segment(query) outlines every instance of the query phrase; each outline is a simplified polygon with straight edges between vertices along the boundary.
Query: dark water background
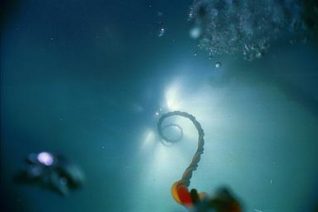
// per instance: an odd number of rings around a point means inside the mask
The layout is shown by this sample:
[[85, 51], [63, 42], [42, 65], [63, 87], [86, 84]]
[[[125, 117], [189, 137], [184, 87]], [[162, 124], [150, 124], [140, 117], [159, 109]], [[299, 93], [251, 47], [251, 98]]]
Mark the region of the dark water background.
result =
[[[221, 59], [222, 68], [215, 68], [215, 61], [208, 59], [204, 52], [197, 52], [195, 41], [189, 38], [190, 25], [187, 21], [187, 14], [192, 1], [165, 0], [161, 1], [77, 0], [61, 1], [24, 0], [12, 5], [1, 29], [1, 188], [2, 196], [13, 211], [183, 211], [182, 207], [176, 204], [170, 196], [170, 186], [181, 174], [191, 157], [194, 145], [178, 144], [172, 147], [162, 146], [156, 134], [156, 112], [166, 104], [168, 89], [176, 85], [182, 94], [177, 101], [182, 102], [175, 108], [194, 114], [201, 123], [206, 133], [205, 152], [191, 183], [201, 191], [211, 192], [221, 185], [228, 184], [243, 201], [247, 211], [313, 211], [317, 203], [318, 175], [317, 159], [318, 151], [318, 50], [316, 45], [310, 42], [291, 45], [283, 40], [274, 44], [269, 53], [262, 58], [251, 62], [225, 57]], [[24, 157], [29, 153], [43, 150], [61, 152], [82, 167], [86, 176], [84, 188], [64, 198], [40, 188], [16, 185], [12, 181], [12, 176], [21, 167]], [[195, 140], [195, 131], [189, 136]], [[149, 140], [156, 143], [145, 146]], [[160, 36], [162, 26], [166, 32]]]

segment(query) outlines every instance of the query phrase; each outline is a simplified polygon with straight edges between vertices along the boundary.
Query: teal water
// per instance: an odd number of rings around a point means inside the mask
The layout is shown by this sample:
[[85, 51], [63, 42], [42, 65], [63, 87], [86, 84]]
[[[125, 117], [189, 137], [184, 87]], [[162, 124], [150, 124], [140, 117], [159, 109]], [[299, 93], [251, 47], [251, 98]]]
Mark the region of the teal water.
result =
[[[166, 111], [179, 110], [193, 114], [201, 124], [205, 132], [205, 150], [199, 165], [192, 178], [190, 186], [211, 194], [221, 185], [228, 185], [242, 201], [246, 211], [280, 212], [313, 211], [317, 207], [318, 169], [317, 165], [318, 145], [318, 45], [313, 41], [290, 43], [287, 36], [273, 42], [269, 50], [260, 58], [250, 61], [238, 57], [226, 55], [209, 58], [207, 52], [197, 47], [197, 41], [188, 36], [192, 25], [186, 20], [192, 1], [117, 1], [113, 0], [75, 1], [50, 1], [26, 0], [17, 1], [8, 8], [1, 30], [1, 194], [10, 211], [133, 211], [187, 211], [171, 199], [170, 188], [173, 182], [179, 179], [191, 159], [196, 147], [197, 133], [191, 124], [183, 120], [178, 120], [184, 131], [184, 140], [168, 147], [161, 143], [156, 130], [157, 116]], [[12, 177], [22, 165], [24, 157], [31, 152], [38, 152], [42, 150], [60, 152], [82, 167], [86, 178], [84, 187], [64, 198], [43, 188], [13, 184]], [[214, 65], [220, 61], [220, 68]]]

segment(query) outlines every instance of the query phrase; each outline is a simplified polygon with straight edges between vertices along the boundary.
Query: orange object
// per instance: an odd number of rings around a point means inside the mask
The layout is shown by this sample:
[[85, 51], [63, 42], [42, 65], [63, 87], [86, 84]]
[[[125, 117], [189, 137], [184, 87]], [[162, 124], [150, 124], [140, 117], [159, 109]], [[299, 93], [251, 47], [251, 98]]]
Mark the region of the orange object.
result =
[[172, 195], [176, 202], [183, 205], [187, 207], [191, 207], [192, 205], [192, 201], [191, 197], [190, 192], [189, 192], [187, 187], [178, 181], [172, 185], [171, 191]]

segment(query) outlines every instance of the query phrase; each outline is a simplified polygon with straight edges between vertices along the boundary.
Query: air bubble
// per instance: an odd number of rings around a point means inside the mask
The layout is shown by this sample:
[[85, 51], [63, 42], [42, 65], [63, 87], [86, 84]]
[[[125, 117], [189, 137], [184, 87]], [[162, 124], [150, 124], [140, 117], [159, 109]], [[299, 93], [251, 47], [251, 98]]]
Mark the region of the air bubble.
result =
[[222, 66], [221, 61], [220, 63], [219, 61], [215, 63], [215, 68], [220, 68]]
[[162, 27], [162, 29], [161, 27], [158, 34], [158, 38], [159, 37], [165, 36], [164, 35], [166, 31], [166, 29]]
[[201, 29], [201, 28], [197, 26], [195, 27], [190, 30], [190, 37], [194, 39], [198, 39], [201, 35], [202, 34]]

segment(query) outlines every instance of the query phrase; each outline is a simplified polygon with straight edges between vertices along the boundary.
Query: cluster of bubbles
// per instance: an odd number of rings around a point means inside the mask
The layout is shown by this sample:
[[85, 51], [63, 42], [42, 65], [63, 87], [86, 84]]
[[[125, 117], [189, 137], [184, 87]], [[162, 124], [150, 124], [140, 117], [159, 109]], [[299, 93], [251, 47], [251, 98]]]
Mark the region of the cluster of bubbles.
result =
[[159, 29], [157, 33], [158, 38], [159, 37], [163, 37], [166, 33], [166, 29], [165, 25], [164, 16], [163, 12], [158, 11], [157, 14], [157, 25]]
[[289, 34], [302, 34], [306, 28], [302, 18], [303, 7], [300, 0], [210, 0], [194, 0], [189, 13], [189, 21], [193, 22], [193, 27], [190, 31], [190, 36], [198, 41], [198, 45], [200, 49], [205, 49], [211, 57], [226, 55], [242, 55], [244, 59], [251, 60], [262, 57], [263, 54], [266, 53], [272, 42]]

